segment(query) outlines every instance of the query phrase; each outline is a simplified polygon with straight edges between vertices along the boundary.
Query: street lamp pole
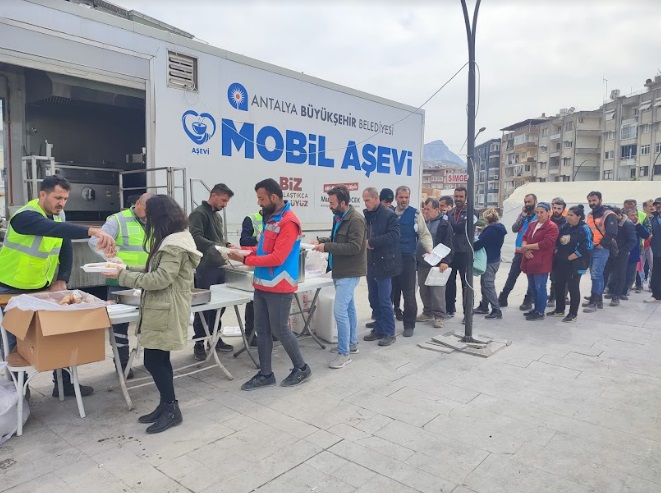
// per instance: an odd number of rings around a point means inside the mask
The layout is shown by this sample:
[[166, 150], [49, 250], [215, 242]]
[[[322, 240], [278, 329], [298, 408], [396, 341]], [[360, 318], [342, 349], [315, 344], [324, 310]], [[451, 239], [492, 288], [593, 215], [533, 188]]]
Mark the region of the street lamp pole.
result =
[[661, 155], [661, 151], [660, 151], [655, 158], [650, 170], [650, 181], [653, 181], [654, 177], [654, 169], [657, 161]]
[[579, 165], [574, 172], [574, 174], [572, 178], [572, 182], [576, 180], [575, 179], [577, 175], [578, 171], [579, 171], [583, 164], [589, 161], [591, 161], [591, 159], [587, 159], [580, 163]]
[[467, 167], [468, 175], [466, 233], [469, 246], [467, 254], [466, 279], [466, 290], [464, 294], [465, 332], [463, 342], [473, 342], [473, 309], [474, 297], [473, 258], [474, 224], [475, 178], [474, 167], [476, 90], [475, 81], [475, 46], [477, 19], [481, 0], [476, 0], [471, 23], [466, 0], [461, 0], [467, 38], [469, 60], [468, 65], [468, 93], [467, 116]]

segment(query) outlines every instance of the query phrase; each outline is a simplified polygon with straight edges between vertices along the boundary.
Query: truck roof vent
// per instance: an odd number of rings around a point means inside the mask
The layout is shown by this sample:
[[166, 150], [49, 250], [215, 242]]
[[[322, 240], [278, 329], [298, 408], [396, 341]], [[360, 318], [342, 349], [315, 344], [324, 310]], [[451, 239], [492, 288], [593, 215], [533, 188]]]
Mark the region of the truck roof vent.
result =
[[193, 91], [198, 91], [198, 83], [197, 58], [168, 51], [167, 85], [170, 87]]

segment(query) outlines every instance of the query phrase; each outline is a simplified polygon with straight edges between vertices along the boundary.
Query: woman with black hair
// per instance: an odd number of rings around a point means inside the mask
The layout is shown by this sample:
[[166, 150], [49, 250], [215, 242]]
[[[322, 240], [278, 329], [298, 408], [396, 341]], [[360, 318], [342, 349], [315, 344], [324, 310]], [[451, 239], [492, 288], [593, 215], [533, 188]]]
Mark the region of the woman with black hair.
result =
[[182, 416], [175, 396], [172, 366], [170, 360], [170, 351], [184, 349], [187, 341], [194, 271], [202, 256], [188, 230], [188, 219], [182, 208], [170, 197], [163, 195], [155, 195], [146, 202], [146, 220], [144, 248], [148, 255], [147, 265], [143, 271], [120, 267], [117, 272], [105, 276], [116, 278], [121, 286], [142, 289], [139, 318], [136, 331], [140, 343], [144, 348], [144, 365], [152, 376], [160, 394], [160, 402], [154, 411], [137, 419], [141, 423], [154, 423], [146, 429], [147, 433], [158, 433], [182, 423]]
[[585, 214], [583, 205], [577, 205], [569, 208], [566, 217], [567, 222], [561, 228], [556, 243], [556, 249], [554, 257], [556, 293], [564, 293], [567, 288], [570, 295], [570, 306], [568, 315], [564, 316], [565, 304], [565, 296], [557, 296], [555, 309], [546, 315], [553, 317], [564, 317], [562, 321], [568, 323], [576, 321], [580, 300], [580, 292], [579, 287], [581, 276], [590, 267], [590, 252], [593, 247], [591, 230], [585, 222]]

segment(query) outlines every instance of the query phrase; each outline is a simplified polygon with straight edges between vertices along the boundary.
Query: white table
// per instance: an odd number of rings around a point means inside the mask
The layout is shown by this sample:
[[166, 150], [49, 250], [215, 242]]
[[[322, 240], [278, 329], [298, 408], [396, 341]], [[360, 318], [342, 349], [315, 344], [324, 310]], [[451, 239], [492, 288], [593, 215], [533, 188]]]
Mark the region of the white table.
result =
[[[198, 366], [198, 370], [176, 374], [174, 378], [193, 374], [217, 366], [230, 381], [234, 377], [222, 364], [216, 352], [215, 347], [219, 337], [220, 313], [223, 308], [234, 307], [243, 334], [244, 332], [243, 325], [238, 306], [251, 301], [250, 293], [235, 290], [229, 291], [218, 289], [219, 286], [211, 286], [211, 302], [191, 307], [191, 313], [195, 313], [213, 310], [216, 311], [215, 325], [210, 333], [205, 317], [200, 317], [206, 336], [201, 338], [194, 339], [195, 341], [204, 340], [209, 341], [211, 348], [203, 362], [198, 362], [174, 369], [178, 372], [194, 366]], [[116, 368], [119, 378], [120, 387], [129, 409], [133, 409], [133, 405], [127, 390], [137, 388], [152, 384], [153, 382], [142, 383], [128, 387], [125, 376], [131, 368], [133, 360], [139, 349], [139, 345], [132, 350], [126, 369], [122, 370], [117, 347], [111, 326], [108, 331]], [[140, 316], [137, 308], [131, 312], [109, 315], [111, 323], [116, 324], [136, 322]], [[211, 358], [215, 358], [215, 364], [204, 368], [199, 368], [202, 364], [209, 362]], [[134, 380], [136, 381], [151, 380], [151, 376]]]
[[[306, 279], [307, 280], [298, 284], [297, 290], [294, 294], [294, 299], [297, 303], [298, 311], [290, 314], [295, 315], [300, 314], [304, 322], [304, 328], [298, 336], [309, 335], [319, 344], [322, 349], [326, 347], [316, 336], [310, 328], [310, 322], [313, 315], [316, 310], [318, 297], [322, 288], [333, 286], [332, 278], [323, 277]], [[239, 319], [239, 324], [245, 347], [234, 353], [235, 358], [239, 356], [243, 351], [246, 351], [258, 369], [259, 365], [250, 349], [250, 343], [255, 334], [253, 330], [250, 341], [246, 338], [245, 331], [240, 317], [236, 317]], [[254, 292], [250, 292], [228, 287], [225, 285], [218, 285], [212, 287], [229, 295], [237, 295], [241, 294], [249, 296], [251, 302], [254, 297]], [[315, 291], [309, 308], [304, 310], [299, 297], [299, 293]]]

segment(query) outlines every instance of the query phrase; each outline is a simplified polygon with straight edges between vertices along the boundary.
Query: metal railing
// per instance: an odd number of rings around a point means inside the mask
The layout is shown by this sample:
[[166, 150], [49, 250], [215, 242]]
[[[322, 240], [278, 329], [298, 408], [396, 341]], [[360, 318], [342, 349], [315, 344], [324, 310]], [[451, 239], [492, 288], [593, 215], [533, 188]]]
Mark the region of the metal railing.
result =
[[[188, 191], [186, 185], [186, 168], [164, 167], [148, 168], [139, 170], [123, 171], [119, 172], [120, 208], [125, 209], [124, 198], [124, 191], [153, 191], [157, 193], [161, 190], [165, 189], [166, 194], [176, 200], [175, 191], [181, 189], [183, 197], [181, 205], [188, 214]], [[134, 187], [124, 187], [124, 176], [159, 172], [165, 170], [166, 178], [164, 185], [156, 184]], [[175, 173], [181, 173], [182, 185], [177, 185]], [[155, 182], [155, 178], [150, 181]]]

